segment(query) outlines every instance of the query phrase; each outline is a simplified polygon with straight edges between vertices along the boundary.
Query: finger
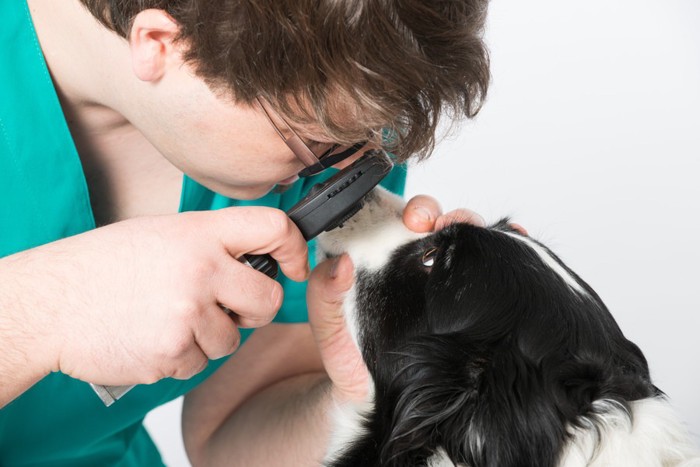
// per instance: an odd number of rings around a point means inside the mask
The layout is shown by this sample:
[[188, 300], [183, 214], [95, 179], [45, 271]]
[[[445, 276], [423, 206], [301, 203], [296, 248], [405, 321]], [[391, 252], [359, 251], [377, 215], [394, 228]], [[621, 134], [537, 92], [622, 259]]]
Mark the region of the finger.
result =
[[486, 225], [484, 218], [474, 211], [467, 209], [456, 209], [440, 216], [437, 219], [434, 227], [435, 231], [440, 230], [453, 223], [469, 223], [476, 226], [485, 227]]
[[347, 254], [331, 260], [323, 262], [314, 269], [310, 278], [307, 290], [307, 302], [309, 313], [309, 320], [315, 336], [321, 346], [329, 345], [346, 326], [342, 312], [342, 304], [347, 293], [352, 285], [354, 277], [352, 262]]
[[529, 234], [527, 230], [521, 225], [517, 223], [516, 223], [511, 222], [507, 224], [516, 231], [520, 233], [521, 235], [525, 236], [529, 236]]
[[426, 195], [418, 195], [409, 200], [403, 212], [403, 222], [408, 228], [416, 232], [433, 232], [436, 221], [442, 212], [440, 205], [434, 198]]
[[222, 241], [231, 255], [237, 258], [245, 253], [256, 254], [268, 253], [278, 261], [280, 267], [286, 276], [295, 281], [303, 281], [309, 276], [308, 249], [306, 243], [300, 231], [283, 211], [277, 209], [260, 207], [236, 207], [212, 212], [218, 213], [222, 221], [219, 225]]
[[202, 314], [201, 318], [196, 323], [193, 330], [196, 343], [209, 360], [213, 360], [218, 359], [231, 354], [237, 349], [240, 342], [240, 334], [236, 325], [230, 316], [218, 306], [212, 306]]
[[345, 321], [342, 304], [353, 282], [354, 277], [352, 262], [346, 254], [338, 258], [325, 262], [316, 267], [312, 273], [307, 291], [307, 300], [309, 312], [309, 321], [327, 372], [333, 382], [338, 400], [356, 401], [366, 401], [370, 390], [369, 373]]
[[205, 369], [208, 364], [208, 359], [206, 355], [200, 347], [196, 343], [192, 343], [183, 354], [173, 361], [173, 367], [170, 372], [169, 376], [176, 379], [186, 380], [191, 378]]
[[222, 265], [210, 282], [212, 289], [211, 293], [218, 303], [224, 306], [233, 312], [234, 322], [244, 328], [256, 328], [270, 323], [281, 306], [283, 297], [283, 290], [281, 285], [264, 274], [232, 258]]

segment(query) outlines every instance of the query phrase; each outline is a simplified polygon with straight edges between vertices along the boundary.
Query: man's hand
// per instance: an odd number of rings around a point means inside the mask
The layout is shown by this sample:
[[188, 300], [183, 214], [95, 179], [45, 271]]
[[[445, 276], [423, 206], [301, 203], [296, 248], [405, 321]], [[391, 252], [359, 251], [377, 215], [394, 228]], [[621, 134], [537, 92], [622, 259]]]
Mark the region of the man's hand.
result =
[[[154, 382], [165, 377], [188, 378], [202, 370], [209, 361], [232, 353], [239, 344], [238, 327], [260, 327], [270, 322], [281, 305], [283, 292], [280, 284], [236, 260], [244, 253], [258, 254], [269, 253], [278, 261], [283, 272], [293, 280], [302, 281], [308, 276], [308, 254], [306, 244], [297, 228], [282, 211], [270, 208], [248, 207], [134, 219], [114, 224], [4, 258], [0, 263], [0, 304], [3, 342], [10, 346], [21, 342], [26, 359], [41, 372], [60, 371], [79, 379], [105, 385], [121, 385]], [[11, 363], [0, 369], [4, 382], [11, 373]], [[227, 315], [220, 306], [233, 310], [236, 315]]]
[[410, 229], [416, 232], [429, 232], [438, 231], [450, 224], [457, 222], [464, 222], [483, 227], [485, 226], [485, 222], [482, 216], [475, 212], [467, 209], [457, 209], [442, 215], [440, 204], [433, 198], [426, 195], [417, 195], [408, 202], [404, 210], [403, 217], [404, 224]]
[[[367, 398], [369, 388], [369, 373], [346, 327], [341, 306], [345, 296], [353, 282], [353, 265], [348, 255], [343, 255], [320, 264], [314, 270], [309, 281], [307, 297], [310, 323], [320, 350], [324, 365], [333, 383], [333, 395], [338, 402], [364, 402]], [[484, 219], [475, 212], [465, 209], [459, 209], [443, 214], [437, 201], [430, 196], [418, 195], [410, 200], [404, 209], [403, 220], [406, 226], [415, 232], [430, 232], [439, 230], [454, 222], [467, 222], [481, 226], [485, 225]]]

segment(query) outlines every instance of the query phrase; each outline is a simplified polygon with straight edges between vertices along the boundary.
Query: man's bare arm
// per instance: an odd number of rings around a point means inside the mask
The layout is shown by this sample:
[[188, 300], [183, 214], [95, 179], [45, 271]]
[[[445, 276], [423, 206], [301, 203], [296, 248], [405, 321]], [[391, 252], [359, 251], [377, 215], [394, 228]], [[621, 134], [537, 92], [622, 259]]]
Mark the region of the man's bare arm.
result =
[[329, 428], [326, 415], [331, 404], [330, 382], [324, 371], [309, 326], [305, 324], [282, 325], [273, 324], [256, 331], [233, 357], [197, 389], [186, 396], [183, 414], [183, 434], [188, 454], [194, 466], [221, 465], [264, 465], [269, 466], [318, 465], [326, 450]]
[[12, 401], [49, 373], [51, 354], [45, 335], [47, 320], [40, 317], [41, 311], [30, 297], [36, 298], [34, 291], [25, 287], [31, 282], [27, 276], [31, 267], [18, 254], [0, 259], [0, 341], [3, 349], [0, 353], [0, 409]]

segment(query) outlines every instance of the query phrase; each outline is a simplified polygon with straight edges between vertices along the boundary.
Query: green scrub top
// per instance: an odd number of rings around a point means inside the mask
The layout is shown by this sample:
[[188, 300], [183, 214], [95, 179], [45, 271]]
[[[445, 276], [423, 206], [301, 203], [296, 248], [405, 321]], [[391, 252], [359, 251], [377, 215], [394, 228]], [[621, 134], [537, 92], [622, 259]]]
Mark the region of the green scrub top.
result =
[[[0, 0], [0, 145], [0, 257], [95, 228], [88, 191], [80, 160], [65, 120], [36, 36], [26, 2], [16, 0]], [[211, 361], [206, 370], [188, 381], [165, 379], [155, 384], [138, 386], [111, 407], [105, 407], [87, 383], [73, 379], [61, 373], [50, 374], [0, 411], [0, 466], [163, 466], [159, 453], [142, 424], [144, 417], [150, 410], [187, 392], [215, 371], [226, 359]], [[311, 186], [331, 174], [298, 181], [285, 194], [269, 194], [255, 201], [242, 201], [226, 198], [211, 191], [183, 176], [180, 211], [217, 209], [232, 206], [252, 205], [277, 207], [286, 210], [295, 204]], [[294, 283], [280, 276], [286, 297], [275, 322], [306, 322], [305, 284]], [[404, 167], [397, 167], [383, 182], [384, 186], [397, 193], [402, 194], [406, 175]], [[241, 330], [242, 343], [253, 331]], [[314, 249], [311, 241], [311, 258]]]

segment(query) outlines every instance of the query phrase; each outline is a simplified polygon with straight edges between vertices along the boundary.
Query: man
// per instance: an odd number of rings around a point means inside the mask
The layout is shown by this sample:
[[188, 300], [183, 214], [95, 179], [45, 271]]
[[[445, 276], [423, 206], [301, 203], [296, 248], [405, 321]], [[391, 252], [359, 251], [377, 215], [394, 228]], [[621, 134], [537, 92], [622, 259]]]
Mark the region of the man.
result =
[[[310, 162], [283, 142], [297, 134], [314, 157], [363, 141], [363, 149], [384, 144], [401, 159], [430, 152], [439, 114], [474, 115], [488, 83], [488, 65], [481, 37], [485, 0], [454, 2], [295, 2], [263, 1], [139, 2], [31, 0], [27, 2], [0, 1], [0, 37], [5, 45], [0, 60], [0, 191], [5, 201], [0, 209], [0, 338], [4, 345], [0, 365], [0, 465], [156, 465], [161, 459], [141, 423], [148, 410], [187, 392], [216, 371], [213, 381], [188, 397], [185, 419], [187, 448], [194, 463], [213, 461], [206, 454], [227, 455], [216, 443], [243, 446], [241, 465], [310, 464], [322, 454], [327, 430], [322, 416], [329, 404], [361, 398], [365, 376], [343, 328], [336, 303], [353, 278], [347, 258], [319, 266], [311, 279], [308, 308], [312, 326], [306, 323], [305, 286], [293, 282], [309, 277], [308, 250], [297, 228], [282, 214], [325, 174], [296, 181], [296, 174]], [[413, 230], [430, 230], [454, 217], [471, 218], [468, 210], [441, 217], [434, 199], [419, 196], [407, 206], [405, 221]], [[235, 259], [246, 253], [271, 253], [286, 276], [277, 283]], [[85, 384], [140, 385], [108, 410]], [[398, 169], [384, 183], [400, 193], [405, 175]], [[271, 456], [270, 446], [295, 458]], [[224, 359], [245, 342], [232, 359]]]

